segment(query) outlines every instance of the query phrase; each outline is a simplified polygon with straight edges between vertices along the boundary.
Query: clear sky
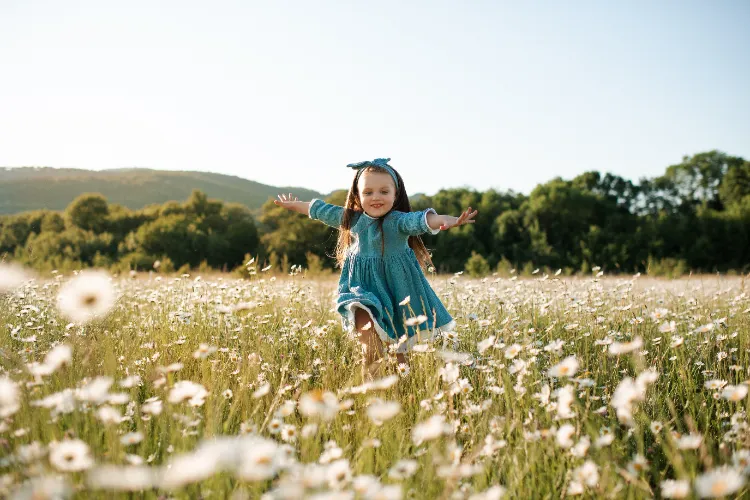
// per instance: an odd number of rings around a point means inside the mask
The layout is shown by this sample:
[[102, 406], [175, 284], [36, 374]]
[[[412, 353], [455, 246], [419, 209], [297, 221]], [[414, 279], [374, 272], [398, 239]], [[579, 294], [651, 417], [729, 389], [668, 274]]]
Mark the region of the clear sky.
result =
[[298, 185], [324, 192], [348, 187], [352, 174], [345, 164], [385, 156], [400, 171], [410, 194], [460, 186], [527, 191], [557, 175], [568, 179], [587, 170], [609, 171], [634, 180], [658, 175], [685, 155], [715, 149], [750, 159], [750, 1], [593, 1], [551, 2], [450, 1], [247, 1], [82, 1], [0, 0], [0, 166], [38, 165], [98, 169], [132, 166], [227, 173], [273, 185]]

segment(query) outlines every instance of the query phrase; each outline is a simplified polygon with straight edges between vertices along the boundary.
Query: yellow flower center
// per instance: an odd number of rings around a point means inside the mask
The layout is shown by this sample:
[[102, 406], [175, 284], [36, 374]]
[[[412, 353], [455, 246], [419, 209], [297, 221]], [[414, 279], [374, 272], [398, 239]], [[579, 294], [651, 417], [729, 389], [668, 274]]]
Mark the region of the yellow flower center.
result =
[[726, 485], [724, 481], [719, 480], [714, 483], [711, 488], [711, 492], [713, 496], [722, 496], [726, 490]]

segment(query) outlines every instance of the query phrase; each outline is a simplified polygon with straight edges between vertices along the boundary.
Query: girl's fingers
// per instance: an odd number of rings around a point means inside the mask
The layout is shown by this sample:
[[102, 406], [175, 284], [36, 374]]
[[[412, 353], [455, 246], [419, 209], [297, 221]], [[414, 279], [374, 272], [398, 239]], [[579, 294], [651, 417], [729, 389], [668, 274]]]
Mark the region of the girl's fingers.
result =
[[[282, 193], [277, 195], [278, 201], [283, 205], [289, 203], [298, 201], [298, 198], [290, 193], [286, 194]], [[276, 202], [276, 200], [273, 201]]]
[[477, 222], [471, 219], [479, 212], [476, 210], [472, 211], [471, 207], [468, 207], [456, 220], [455, 224], [451, 225], [450, 227], [458, 226], [466, 224], [472, 224]]

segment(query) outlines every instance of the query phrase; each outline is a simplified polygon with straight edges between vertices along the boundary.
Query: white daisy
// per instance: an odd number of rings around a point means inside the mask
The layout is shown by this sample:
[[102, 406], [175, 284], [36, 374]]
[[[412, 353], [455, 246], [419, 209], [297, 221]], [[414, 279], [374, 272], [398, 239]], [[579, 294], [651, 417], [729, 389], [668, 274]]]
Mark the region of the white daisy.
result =
[[88, 270], [81, 272], [62, 286], [57, 297], [57, 305], [62, 315], [77, 323], [84, 323], [94, 319], [104, 317], [114, 305], [116, 298], [115, 291], [108, 274], [103, 271], [94, 271]]
[[326, 476], [329, 487], [336, 490], [340, 489], [350, 482], [352, 477], [352, 473], [347, 459], [340, 459], [331, 463], [326, 470]]
[[700, 475], [695, 479], [695, 490], [699, 497], [706, 498], [723, 497], [734, 493], [744, 486], [745, 482], [744, 476], [737, 469], [726, 467], [720, 467]]
[[451, 432], [452, 427], [445, 422], [445, 417], [441, 415], [434, 415], [428, 419], [414, 426], [412, 430], [412, 439], [414, 444], [418, 446], [424, 442], [435, 439], [444, 434]]
[[747, 396], [748, 392], [748, 386], [744, 384], [740, 384], [736, 386], [731, 385], [727, 385], [722, 392], [721, 396], [725, 399], [733, 402], [737, 402], [743, 400]]
[[513, 344], [505, 350], [504, 355], [506, 359], [512, 359], [516, 356], [521, 352], [522, 348], [519, 344]]
[[623, 343], [619, 342], [614, 342], [610, 344], [608, 350], [611, 355], [616, 355], [628, 353], [640, 349], [643, 345], [643, 341], [641, 337], [635, 337], [632, 341]]
[[375, 425], [382, 425], [382, 423], [394, 417], [401, 411], [401, 407], [400, 403], [393, 401], [382, 402], [378, 401], [371, 404], [367, 409], [367, 415], [372, 420]]
[[480, 354], [482, 354], [489, 348], [494, 345], [496, 338], [496, 336], [492, 335], [487, 338], [481, 341], [477, 344], [477, 348]]
[[49, 459], [52, 466], [61, 471], [66, 472], [72, 472], [81, 471], [90, 468], [94, 463], [87, 444], [80, 440], [75, 439], [71, 440], [66, 440], [59, 442], [54, 442], [50, 444], [50, 448]]
[[660, 483], [661, 493], [664, 498], [673, 498], [678, 499], [687, 498], [690, 494], [690, 483], [685, 480], [665, 480]]
[[16, 383], [6, 376], [0, 376], [0, 418], [9, 417], [18, 411], [20, 407], [20, 400], [19, 391]]
[[549, 369], [548, 373], [550, 377], [573, 377], [578, 370], [579, 364], [575, 355], [566, 358], [561, 362]]
[[257, 399], [266, 395], [270, 392], [271, 387], [269, 383], [264, 383], [264, 384], [253, 392], [252, 397], [256, 399]]
[[208, 393], [206, 389], [200, 384], [186, 380], [178, 381], [171, 390], [168, 397], [168, 402], [174, 404], [189, 400], [191, 406], [201, 406]]
[[89, 381], [82, 387], [76, 390], [76, 398], [81, 401], [92, 402], [90, 403], [100, 404], [108, 400], [109, 394], [109, 389], [113, 382], [112, 377], [100, 376]]
[[144, 436], [141, 432], [129, 432], [120, 437], [120, 441], [123, 446], [127, 446], [134, 445], [139, 443], [143, 440]]
[[297, 430], [296, 426], [289, 424], [285, 424], [282, 428], [280, 434], [281, 438], [286, 442], [295, 442], [297, 438]]
[[26, 281], [32, 278], [32, 275], [21, 266], [13, 263], [4, 263], [0, 262], [0, 294], [6, 293], [10, 292], [19, 287]]
[[141, 412], [152, 415], [158, 415], [162, 413], [163, 407], [163, 402], [160, 400], [149, 401], [144, 403], [141, 407]]
[[139, 491], [152, 489], [158, 485], [158, 474], [157, 470], [151, 467], [137, 464], [136, 465], [124, 466], [106, 465], [97, 467], [89, 471], [86, 476], [88, 487], [95, 489], [101, 489], [117, 491]]
[[418, 465], [415, 460], [407, 459], [402, 459], [397, 462], [390, 468], [388, 473], [388, 477], [392, 479], [399, 480], [406, 479], [410, 477], [416, 472]]
[[339, 401], [335, 394], [328, 391], [314, 390], [304, 394], [300, 397], [298, 407], [300, 412], [304, 415], [310, 417], [319, 417], [325, 421], [331, 421], [339, 411]]
[[563, 424], [558, 430], [556, 434], [556, 441], [559, 446], [566, 449], [572, 447], [574, 444], [573, 440], [571, 439], [575, 432], [575, 427], [570, 424]]
[[193, 357], [197, 359], [204, 359], [217, 351], [219, 349], [215, 346], [212, 346], [201, 342], [198, 349], [193, 353]]
[[97, 418], [104, 424], [118, 424], [124, 420], [119, 410], [110, 406], [105, 405], [97, 409], [96, 414]]
[[699, 434], [692, 434], [681, 436], [676, 440], [677, 446], [680, 449], [685, 450], [689, 449], [693, 450], [699, 448], [703, 440], [703, 436]]
[[573, 476], [575, 480], [590, 487], [594, 487], [598, 484], [599, 478], [598, 466], [591, 460], [587, 460], [573, 471]]
[[277, 444], [270, 440], [258, 437], [254, 437], [241, 450], [239, 458], [239, 465], [237, 466], [236, 473], [239, 478], [250, 481], [259, 481], [269, 479], [275, 476], [281, 465], [283, 460], [283, 456]]

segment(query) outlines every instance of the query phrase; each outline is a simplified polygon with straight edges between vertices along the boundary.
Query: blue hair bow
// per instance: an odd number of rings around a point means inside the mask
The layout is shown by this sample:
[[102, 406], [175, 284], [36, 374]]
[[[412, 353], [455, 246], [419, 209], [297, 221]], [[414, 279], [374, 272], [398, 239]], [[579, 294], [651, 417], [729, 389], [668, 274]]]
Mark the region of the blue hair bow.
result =
[[399, 186], [398, 180], [395, 171], [388, 163], [390, 160], [390, 158], [378, 158], [371, 161], [365, 161], [356, 163], [348, 164], [347, 167], [353, 169], [358, 170], [357, 175], [358, 177], [362, 170], [367, 167], [373, 166], [382, 168], [389, 172], [394, 181], [397, 190]]

